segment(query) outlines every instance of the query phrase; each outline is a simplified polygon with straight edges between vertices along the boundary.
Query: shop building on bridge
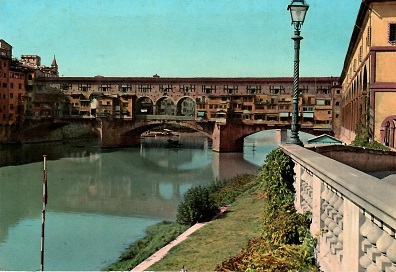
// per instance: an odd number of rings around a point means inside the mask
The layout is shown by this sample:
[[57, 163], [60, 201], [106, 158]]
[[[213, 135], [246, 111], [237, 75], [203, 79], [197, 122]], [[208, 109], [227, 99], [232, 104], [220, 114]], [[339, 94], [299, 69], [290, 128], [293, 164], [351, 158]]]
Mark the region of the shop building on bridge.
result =
[[[36, 119], [43, 118], [40, 107], [36, 108], [31, 105], [40, 105], [40, 101], [35, 101], [35, 95], [52, 93], [63, 94], [65, 99], [60, 98], [52, 104], [54, 118], [63, 118], [67, 117], [78, 118], [116, 118], [131, 119], [146, 116], [154, 116], [189, 118], [200, 121], [208, 121], [223, 122], [230, 120], [253, 124], [284, 125], [290, 125], [292, 106], [293, 78], [162, 78], [155, 74], [153, 77], [138, 78], [134, 77], [108, 77], [98, 76], [89, 78], [85, 77], [40, 77], [36, 78], [33, 92], [28, 93], [30, 104], [26, 110], [26, 115]], [[300, 86], [301, 94], [299, 102], [300, 121], [302, 127], [329, 132], [333, 131], [333, 119], [340, 119], [339, 113], [334, 114], [332, 106], [340, 104], [339, 98], [340, 88], [337, 77], [307, 77], [300, 79]]]

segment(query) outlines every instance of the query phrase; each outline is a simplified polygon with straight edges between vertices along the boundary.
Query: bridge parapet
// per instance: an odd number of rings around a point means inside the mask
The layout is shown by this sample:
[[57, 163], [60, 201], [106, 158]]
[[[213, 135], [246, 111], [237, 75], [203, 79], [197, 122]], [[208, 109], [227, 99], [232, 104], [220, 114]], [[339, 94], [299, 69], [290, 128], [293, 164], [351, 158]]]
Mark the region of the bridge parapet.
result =
[[318, 238], [317, 257], [320, 266], [323, 271], [396, 271], [396, 239], [395, 235], [396, 223], [396, 185], [383, 180], [378, 179], [360, 171], [307, 149], [296, 145], [280, 145], [281, 149], [295, 162], [295, 183], [296, 193], [295, 206], [299, 212], [312, 212], [311, 234]]

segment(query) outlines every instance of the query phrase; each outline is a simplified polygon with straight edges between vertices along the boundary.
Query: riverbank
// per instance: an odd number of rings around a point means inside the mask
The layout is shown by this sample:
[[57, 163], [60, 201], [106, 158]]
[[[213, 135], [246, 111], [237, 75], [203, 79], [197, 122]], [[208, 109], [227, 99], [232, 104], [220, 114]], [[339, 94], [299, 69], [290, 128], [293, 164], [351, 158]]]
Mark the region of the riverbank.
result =
[[[261, 213], [260, 211], [261, 207], [260, 200], [257, 196], [257, 182], [253, 175], [246, 174], [237, 176], [232, 179], [219, 181], [216, 185], [212, 184], [212, 197], [219, 206], [229, 203], [234, 203], [225, 213], [221, 213], [217, 218], [206, 225], [204, 229], [212, 229], [211, 225], [216, 225], [212, 231], [212, 234], [228, 242], [223, 245], [224, 249], [219, 251], [215, 254], [209, 250], [211, 257], [215, 257], [216, 262], [209, 262], [206, 270], [211, 270], [223, 260], [227, 258], [232, 254], [237, 254], [240, 250], [257, 232], [259, 228], [260, 222], [259, 218]], [[154, 229], [148, 231], [145, 239], [151, 236], [152, 245], [147, 246], [139, 240], [132, 245], [119, 259], [116, 263], [103, 270], [129, 270], [133, 268], [132, 263], [136, 263], [136, 258], [128, 252], [140, 251], [142, 255], [144, 254], [147, 258], [157, 250], [155, 250], [150, 253], [150, 249], [164, 247], [168, 243], [163, 243], [164, 241], [160, 241], [154, 236], [162, 237], [165, 230], [157, 230], [155, 226]], [[159, 270], [179, 270], [184, 265], [188, 265], [178, 262], [173, 266], [166, 265]], [[176, 223], [168, 223], [169, 232], [175, 227]], [[206, 235], [204, 231], [202, 242], [205, 244]], [[199, 249], [206, 251], [204, 245], [199, 245]], [[225, 237], [229, 231], [232, 232], [230, 237]], [[198, 225], [189, 229], [198, 230]], [[171, 249], [170, 253], [166, 255], [166, 259], [174, 249]], [[227, 244], [232, 240], [233, 246]], [[189, 235], [184, 234], [183, 240]], [[131, 259], [124, 258], [129, 255]], [[196, 236], [195, 231], [191, 236]], [[241, 227], [241, 222], [245, 223]], [[223, 231], [225, 227], [227, 232]], [[206, 255], [203, 259], [207, 259]], [[189, 242], [191, 237], [188, 237]], [[147, 265], [143, 267], [146, 269]]]
[[262, 220], [263, 202], [259, 189], [255, 186], [243, 194], [230, 206], [226, 212], [192, 234], [183, 242], [172, 248], [165, 257], [158, 262], [146, 269], [150, 271], [179, 271], [183, 266], [190, 271], [214, 271], [215, 267], [219, 265], [231, 256], [237, 255], [248, 242], [250, 240], [259, 235]]
[[[183, 243], [179, 243], [168, 252], [164, 258], [149, 267], [145, 266], [140, 269], [154, 271], [179, 271], [183, 269], [197, 271], [244, 271], [257, 269], [267, 271], [318, 271], [315, 258], [316, 239], [309, 234], [310, 218], [310, 213], [299, 214], [294, 207], [293, 170], [293, 161], [279, 149], [271, 151], [257, 176], [250, 179], [250, 183], [245, 184], [243, 192], [239, 191], [236, 198], [231, 201], [232, 205], [226, 213], [188, 236]], [[233, 185], [228, 183], [217, 192], [219, 197], [232, 192]]]

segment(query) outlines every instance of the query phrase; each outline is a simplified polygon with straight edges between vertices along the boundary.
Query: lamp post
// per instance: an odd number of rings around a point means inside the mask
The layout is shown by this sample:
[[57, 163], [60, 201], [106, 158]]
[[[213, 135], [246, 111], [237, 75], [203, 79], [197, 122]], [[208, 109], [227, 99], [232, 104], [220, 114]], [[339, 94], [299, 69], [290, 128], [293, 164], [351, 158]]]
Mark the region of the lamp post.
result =
[[294, 79], [292, 109], [291, 139], [289, 143], [298, 145], [302, 146], [303, 144], [299, 138], [298, 133], [298, 112], [299, 90], [299, 61], [300, 41], [304, 38], [300, 36], [300, 29], [304, 21], [306, 13], [309, 7], [305, 0], [292, 0], [291, 4], [289, 5], [287, 9], [290, 10], [292, 24], [294, 25], [294, 35], [292, 38], [294, 41]]

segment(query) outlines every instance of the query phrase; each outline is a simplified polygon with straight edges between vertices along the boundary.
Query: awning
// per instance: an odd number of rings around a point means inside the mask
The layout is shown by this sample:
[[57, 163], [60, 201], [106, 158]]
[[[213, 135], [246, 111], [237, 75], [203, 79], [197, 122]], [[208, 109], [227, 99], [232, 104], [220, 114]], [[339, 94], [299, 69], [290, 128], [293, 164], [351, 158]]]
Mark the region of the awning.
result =
[[279, 115], [279, 117], [289, 117], [289, 113], [287, 112], [280, 112]]
[[314, 113], [312, 112], [304, 112], [303, 115], [303, 117], [308, 118], [313, 118], [314, 117]]

